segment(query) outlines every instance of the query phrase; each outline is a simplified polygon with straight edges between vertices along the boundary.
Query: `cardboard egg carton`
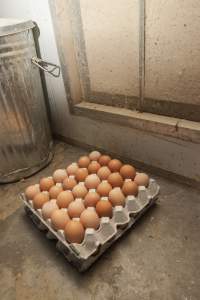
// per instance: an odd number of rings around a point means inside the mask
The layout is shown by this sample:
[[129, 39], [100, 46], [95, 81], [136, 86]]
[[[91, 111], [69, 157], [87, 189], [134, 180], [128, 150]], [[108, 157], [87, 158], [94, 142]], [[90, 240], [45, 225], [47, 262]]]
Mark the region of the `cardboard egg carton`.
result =
[[56, 231], [52, 226], [50, 218], [45, 221], [42, 216], [41, 209], [34, 210], [33, 205], [31, 200], [27, 201], [25, 195], [21, 193], [21, 196], [24, 202], [24, 207], [26, 212], [40, 230], [47, 231], [46, 236], [50, 239], [56, 239], [57, 241], [56, 247], [60, 250], [70, 263], [71, 263], [81, 272], [87, 270], [102, 253], [109, 247], [133, 225], [148, 208], [154, 204], [158, 196], [160, 188], [154, 179], [150, 179], [148, 189], [140, 185], [137, 197], [133, 196], [127, 196], [125, 207], [117, 206], [113, 208], [113, 216], [111, 219], [107, 217], [102, 217], [100, 221], [100, 226], [98, 230], [95, 230], [91, 228], [86, 229], [84, 239], [81, 244], [69, 243], [66, 241], [63, 230]]

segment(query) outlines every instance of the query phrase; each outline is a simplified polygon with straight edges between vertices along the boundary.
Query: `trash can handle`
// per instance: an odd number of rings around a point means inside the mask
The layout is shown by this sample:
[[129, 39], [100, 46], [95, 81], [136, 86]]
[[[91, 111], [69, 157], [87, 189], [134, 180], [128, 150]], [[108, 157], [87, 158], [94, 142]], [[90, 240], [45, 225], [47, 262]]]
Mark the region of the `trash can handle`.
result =
[[[48, 72], [50, 74], [55, 77], [59, 77], [60, 75], [60, 66], [57, 65], [43, 60], [40, 58], [36, 57], [32, 57], [31, 62], [39, 68], [43, 70], [44, 72]], [[49, 67], [50, 65], [50, 69]]]

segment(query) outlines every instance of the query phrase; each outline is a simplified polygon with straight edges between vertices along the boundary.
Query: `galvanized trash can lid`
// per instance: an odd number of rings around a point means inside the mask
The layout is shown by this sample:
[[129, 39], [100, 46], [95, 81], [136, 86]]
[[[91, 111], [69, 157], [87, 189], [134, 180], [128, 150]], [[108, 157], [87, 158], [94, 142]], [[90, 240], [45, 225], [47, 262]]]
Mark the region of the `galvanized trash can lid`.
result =
[[36, 26], [35, 25], [32, 20], [24, 20], [8, 18], [0, 18], [0, 36], [3, 36], [13, 34], [24, 31], [30, 29], [31, 29]]

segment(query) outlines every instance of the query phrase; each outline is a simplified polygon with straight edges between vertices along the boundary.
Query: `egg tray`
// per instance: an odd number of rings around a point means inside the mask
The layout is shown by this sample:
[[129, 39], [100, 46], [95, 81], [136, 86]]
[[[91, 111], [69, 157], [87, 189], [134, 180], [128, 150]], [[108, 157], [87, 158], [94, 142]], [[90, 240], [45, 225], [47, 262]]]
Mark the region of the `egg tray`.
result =
[[27, 201], [24, 194], [20, 194], [21, 197], [24, 203], [24, 207], [25, 211], [39, 229], [47, 232], [45, 236], [49, 239], [53, 239], [57, 240], [56, 247], [67, 259], [71, 263], [81, 272], [86, 271], [104, 251], [108, 248], [121, 236], [151, 207], [155, 202], [158, 196], [160, 188], [154, 179], [150, 179], [150, 182], [148, 188], [140, 185], [137, 197], [127, 195], [125, 207], [119, 206], [113, 207], [113, 216], [111, 219], [107, 217], [102, 217], [100, 221], [100, 226], [98, 230], [95, 230], [91, 228], [86, 229], [84, 240], [81, 244], [69, 243], [66, 241], [63, 230], [54, 230], [51, 224], [51, 220], [49, 219], [45, 221], [42, 216], [41, 209], [34, 210], [32, 200]]

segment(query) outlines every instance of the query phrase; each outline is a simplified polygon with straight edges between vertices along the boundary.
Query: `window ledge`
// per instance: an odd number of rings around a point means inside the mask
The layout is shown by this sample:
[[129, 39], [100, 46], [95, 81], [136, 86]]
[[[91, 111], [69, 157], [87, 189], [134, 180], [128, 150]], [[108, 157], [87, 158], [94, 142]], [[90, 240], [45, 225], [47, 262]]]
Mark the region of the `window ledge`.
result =
[[84, 116], [88, 118], [103, 121], [115, 123], [122, 126], [125, 126], [140, 130], [172, 137], [188, 141], [195, 143], [200, 143], [200, 123], [171, 117], [164, 116], [148, 113], [143, 113], [122, 108], [108, 106], [86, 102], [82, 102], [75, 105], [74, 108], [74, 115]]

